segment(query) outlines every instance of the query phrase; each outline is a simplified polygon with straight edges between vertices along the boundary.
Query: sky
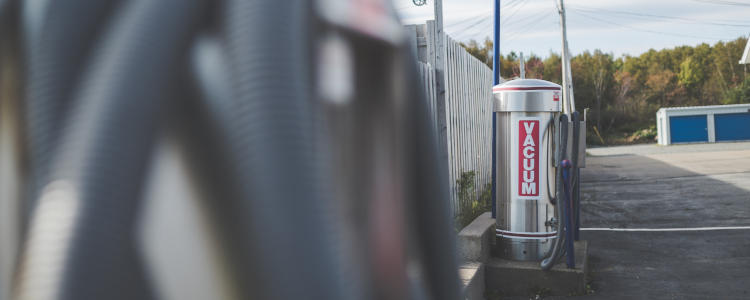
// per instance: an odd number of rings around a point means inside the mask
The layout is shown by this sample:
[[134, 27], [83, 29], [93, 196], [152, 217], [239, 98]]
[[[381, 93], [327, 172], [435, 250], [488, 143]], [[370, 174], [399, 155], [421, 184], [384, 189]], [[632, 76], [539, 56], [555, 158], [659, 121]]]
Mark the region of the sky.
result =
[[[719, 41], [729, 41], [750, 34], [750, 0], [565, 0], [569, 47], [572, 54], [599, 49], [619, 57], [626, 54], [636, 56], [651, 49], [662, 49], [685, 45], [694, 46], [703, 43], [713, 44]], [[552, 51], [559, 53], [561, 48], [559, 17], [556, 6], [557, 0], [501, 0], [501, 53], [506, 54], [513, 51], [545, 57]], [[476, 40], [480, 42], [493, 35], [493, 0], [443, 0], [445, 32], [455, 39], [462, 41]], [[409, 0], [392, 0], [404, 24], [423, 24], [425, 20], [433, 19], [433, 0], [428, 0], [425, 6], [417, 7]]]

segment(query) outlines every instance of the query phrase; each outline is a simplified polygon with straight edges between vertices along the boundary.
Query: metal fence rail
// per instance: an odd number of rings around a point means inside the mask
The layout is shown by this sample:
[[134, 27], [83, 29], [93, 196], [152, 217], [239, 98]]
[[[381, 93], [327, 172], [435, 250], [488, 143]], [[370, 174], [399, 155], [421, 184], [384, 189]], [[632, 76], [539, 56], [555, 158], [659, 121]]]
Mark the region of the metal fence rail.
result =
[[[456, 41], [447, 36], [445, 38], [445, 87], [444, 102], [440, 99], [436, 81], [441, 74], [434, 69], [434, 55], [438, 51], [435, 47], [435, 26], [429, 21], [424, 25], [411, 25], [406, 27], [413, 41], [413, 51], [420, 61], [419, 72], [425, 93], [429, 102], [430, 113], [433, 117], [438, 138], [447, 153], [449, 171], [451, 198], [454, 215], [461, 214], [461, 208], [470, 205], [469, 201], [477, 200], [491, 180], [491, 126], [492, 72], [489, 67], [471, 55]], [[470, 197], [461, 199], [457, 182], [464, 172], [474, 172], [474, 189], [470, 191]]]

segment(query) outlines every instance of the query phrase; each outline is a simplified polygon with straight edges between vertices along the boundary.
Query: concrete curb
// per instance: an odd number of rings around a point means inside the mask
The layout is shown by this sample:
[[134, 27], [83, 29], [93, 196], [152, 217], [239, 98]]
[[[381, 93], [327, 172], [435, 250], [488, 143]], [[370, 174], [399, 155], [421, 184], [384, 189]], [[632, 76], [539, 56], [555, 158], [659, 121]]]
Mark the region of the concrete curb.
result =
[[494, 238], [495, 220], [491, 217], [491, 213], [488, 212], [481, 215], [460, 231], [458, 235], [458, 248], [461, 265], [458, 269], [462, 284], [462, 298], [468, 300], [482, 300], [486, 298], [484, 297], [486, 280], [485, 275], [486, 271], [485, 264], [490, 258], [491, 244]]

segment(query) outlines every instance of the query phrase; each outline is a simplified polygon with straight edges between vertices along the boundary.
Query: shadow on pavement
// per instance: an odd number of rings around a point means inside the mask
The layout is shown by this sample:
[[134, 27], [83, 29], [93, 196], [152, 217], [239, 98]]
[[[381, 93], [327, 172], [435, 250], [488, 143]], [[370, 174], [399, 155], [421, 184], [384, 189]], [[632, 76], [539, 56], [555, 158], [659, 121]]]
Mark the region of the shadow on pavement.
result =
[[[717, 230], [712, 231], [640, 232], [584, 231], [581, 237], [589, 241], [591, 277], [593, 293], [583, 298], [668, 299], [750, 299], [750, 230]], [[744, 183], [750, 183], [750, 173], [736, 173], [705, 175], [688, 171], [661, 161], [638, 155], [615, 156], [587, 158], [587, 168], [582, 171], [582, 227], [643, 228], [684, 228], [738, 226], [750, 226], [750, 190], [731, 183], [740, 180]]]

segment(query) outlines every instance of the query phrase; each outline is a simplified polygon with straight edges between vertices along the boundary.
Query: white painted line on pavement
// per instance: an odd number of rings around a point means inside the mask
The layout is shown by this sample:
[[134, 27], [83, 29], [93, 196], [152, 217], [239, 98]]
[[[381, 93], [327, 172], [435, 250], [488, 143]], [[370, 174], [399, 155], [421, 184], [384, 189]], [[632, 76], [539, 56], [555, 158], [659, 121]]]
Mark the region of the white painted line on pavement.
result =
[[701, 231], [724, 230], [750, 230], [750, 226], [734, 226], [732, 227], [705, 227], [683, 228], [580, 228], [581, 231], [607, 231], [630, 232], [661, 232], [684, 231]]

